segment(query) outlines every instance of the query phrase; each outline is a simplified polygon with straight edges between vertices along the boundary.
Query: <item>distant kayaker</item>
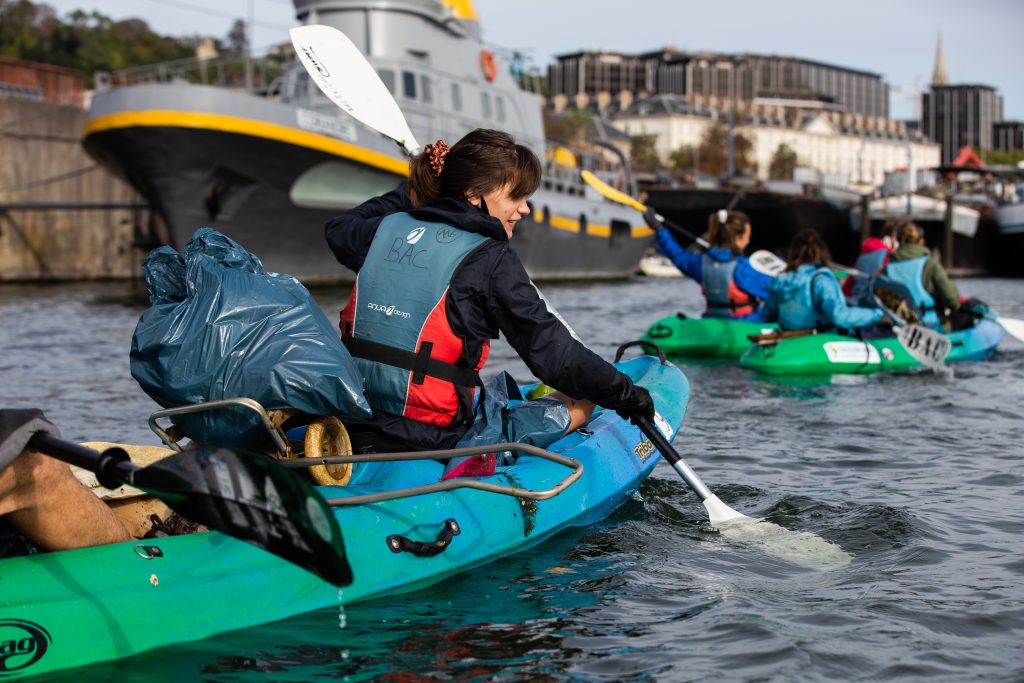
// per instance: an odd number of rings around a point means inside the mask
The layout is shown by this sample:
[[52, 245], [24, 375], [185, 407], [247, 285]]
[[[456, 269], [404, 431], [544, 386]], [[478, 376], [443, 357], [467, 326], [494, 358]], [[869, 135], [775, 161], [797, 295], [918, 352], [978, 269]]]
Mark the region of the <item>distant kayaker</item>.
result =
[[843, 282], [842, 289], [848, 300], [851, 304], [860, 305], [870, 300], [874, 277], [883, 272], [890, 259], [892, 253], [898, 246], [897, 231], [902, 221], [887, 221], [883, 226], [879, 235], [867, 238], [861, 245], [861, 253], [854, 265], [855, 270], [862, 274], [853, 274]]
[[[751, 223], [745, 212], [721, 210], [710, 215], [707, 239], [711, 246], [705, 253], [692, 252], [680, 246], [666, 226], [657, 227], [656, 236], [658, 248], [678, 269], [701, 285], [707, 304], [704, 316], [756, 321], [764, 320], [760, 305], [766, 298], [773, 277], [755, 270], [743, 253], [751, 240]], [[660, 221], [648, 220], [649, 224], [660, 225]]]
[[[129, 532], [106, 504], [81, 484], [66, 464], [27, 448], [28, 441], [37, 431], [60, 435], [57, 429], [39, 410], [0, 410], [0, 527], [7, 521], [30, 543], [39, 549], [49, 551], [79, 548], [131, 540]], [[0, 558], [5, 554], [4, 530], [0, 528]]]
[[816, 232], [806, 229], [795, 236], [789, 247], [786, 271], [775, 278], [764, 307], [766, 318], [771, 321], [777, 320], [782, 330], [816, 329], [822, 331], [837, 328], [848, 331], [872, 326], [883, 319], [885, 313], [881, 309], [852, 306], [847, 305], [837, 278], [826, 265], [830, 262], [830, 254], [827, 246]]
[[363, 371], [365, 392], [374, 413], [368, 421], [345, 421], [356, 449], [361, 441], [374, 450], [451, 448], [474, 422], [473, 400], [492, 339], [502, 333], [537, 378], [557, 390], [548, 400], [562, 413], [566, 433], [589, 421], [595, 403], [619, 412], [622, 417], [655, 415], [650, 394], [582, 344], [540, 296], [509, 241], [518, 221], [532, 211], [526, 200], [541, 183], [541, 164], [535, 155], [504, 132], [477, 128], [449, 148], [440, 139], [411, 160], [408, 185], [368, 201], [326, 223], [326, 240], [340, 263], [359, 274], [341, 318], [341, 337]]
[[884, 271], [886, 276], [906, 287], [913, 298], [913, 302], [921, 312], [923, 324], [936, 328], [960, 307], [961, 303], [959, 291], [944, 269], [931, 255], [924, 243], [924, 231], [914, 222], [905, 222], [897, 232], [898, 247], [893, 253]]

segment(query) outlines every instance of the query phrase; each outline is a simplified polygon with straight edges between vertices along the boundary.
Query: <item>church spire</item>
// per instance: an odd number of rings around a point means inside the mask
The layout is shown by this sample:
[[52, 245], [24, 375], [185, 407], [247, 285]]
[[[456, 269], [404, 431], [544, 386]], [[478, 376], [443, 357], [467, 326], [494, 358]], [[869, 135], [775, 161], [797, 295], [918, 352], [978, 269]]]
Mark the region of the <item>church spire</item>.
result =
[[944, 62], [942, 38], [940, 33], [938, 37], [934, 72], [932, 78], [931, 85], [936, 86], [948, 85], [949, 81]]

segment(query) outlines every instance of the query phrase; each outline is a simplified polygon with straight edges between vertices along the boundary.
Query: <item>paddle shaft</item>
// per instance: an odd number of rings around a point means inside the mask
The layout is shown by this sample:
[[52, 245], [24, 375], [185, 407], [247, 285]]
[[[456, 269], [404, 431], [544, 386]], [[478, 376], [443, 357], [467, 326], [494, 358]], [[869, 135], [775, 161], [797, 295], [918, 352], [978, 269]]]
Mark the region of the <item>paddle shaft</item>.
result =
[[654, 424], [644, 418], [634, 418], [634, 422], [645, 436], [650, 440], [663, 456], [697, 495], [702, 502], [714, 495], [693, 469], [684, 460], [661, 433]]
[[115, 488], [122, 483], [131, 483], [135, 472], [141, 469], [130, 462], [128, 454], [124, 449], [116, 447], [107, 449], [102, 452], [64, 440], [43, 432], [37, 432], [28, 442], [28, 447], [70, 464], [96, 473], [98, 481], [108, 488]]

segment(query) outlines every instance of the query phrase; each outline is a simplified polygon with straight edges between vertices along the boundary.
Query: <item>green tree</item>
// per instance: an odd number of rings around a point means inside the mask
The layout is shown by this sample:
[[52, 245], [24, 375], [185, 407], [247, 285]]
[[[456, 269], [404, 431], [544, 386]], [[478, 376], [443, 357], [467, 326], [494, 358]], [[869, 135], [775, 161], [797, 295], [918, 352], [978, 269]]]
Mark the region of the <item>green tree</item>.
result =
[[694, 174], [696, 170], [696, 148], [692, 145], [683, 145], [670, 153], [669, 160], [669, 166], [676, 174], [681, 176]]
[[793, 180], [795, 170], [798, 164], [797, 154], [787, 144], [782, 143], [774, 152], [769, 164], [768, 175], [770, 179], [787, 180]]
[[[703, 135], [697, 149], [700, 172], [711, 177], [720, 177], [726, 175], [727, 169], [728, 129], [723, 123], [716, 123], [707, 129]], [[753, 144], [751, 140], [741, 133], [734, 131], [734, 165], [737, 173], [756, 171], [756, 165], [751, 159]]]
[[236, 19], [227, 35], [227, 42], [226, 51], [231, 54], [241, 55], [245, 53], [246, 45], [247, 28], [245, 23], [240, 19]]
[[630, 136], [630, 162], [633, 168], [640, 170], [649, 171], [660, 170], [663, 166], [661, 160], [656, 150], [657, 134], [640, 134]]
[[984, 149], [982, 150], [976, 150], [979, 156], [986, 164], [993, 165], [1015, 165], [1024, 160], [1024, 149], [1016, 149], [1009, 152], [995, 149]]

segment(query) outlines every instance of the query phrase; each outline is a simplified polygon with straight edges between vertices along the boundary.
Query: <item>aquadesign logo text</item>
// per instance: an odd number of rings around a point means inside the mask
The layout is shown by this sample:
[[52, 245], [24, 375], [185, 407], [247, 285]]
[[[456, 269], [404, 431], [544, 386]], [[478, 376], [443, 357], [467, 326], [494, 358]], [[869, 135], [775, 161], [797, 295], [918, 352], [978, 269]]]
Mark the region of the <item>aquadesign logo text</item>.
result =
[[368, 303], [367, 308], [371, 310], [384, 313], [388, 316], [396, 316], [404, 318], [410, 318], [410, 313], [400, 310], [393, 305], [385, 305], [374, 303]]
[[30, 621], [17, 619], [2, 619], [0, 623], [0, 677], [27, 669], [39, 661], [46, 653], [51, 641], [49, 633], [41, 626]]

